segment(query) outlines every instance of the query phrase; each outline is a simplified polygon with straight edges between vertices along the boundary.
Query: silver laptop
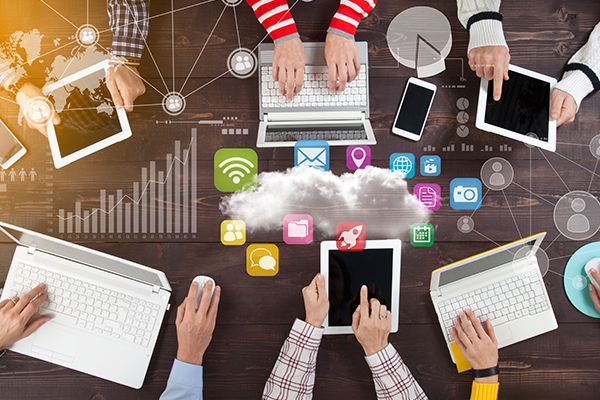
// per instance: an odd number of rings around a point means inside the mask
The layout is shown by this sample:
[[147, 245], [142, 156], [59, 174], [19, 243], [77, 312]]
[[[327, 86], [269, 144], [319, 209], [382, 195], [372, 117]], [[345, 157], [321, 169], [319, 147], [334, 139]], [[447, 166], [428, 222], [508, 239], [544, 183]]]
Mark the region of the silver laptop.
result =
[[450, 331], [459, 312], [470, 307], [481, 322], [490, 317], [500, 348], [557, 329], [557, 323], [538, 264], [536, 253], [546, 233], [544, 232], [496, 248], [433, 271], [430, 287], [430, 294], [451, 355], [454, 362], [461, 356]]
[[358, 77], [345, 88], [344, 92], [329, 94], [328, 70], [324, 56], [324, 43], [304, 43], [306, 62], [303, 90], [295, 95], [292, 102], [288, 103], [284, 96], [278, 94], [278, 82], [274, 81], [272, 75], [272, 62], [275, 44], [260, 44], [259, 49], [259, 103], [260, 121], [257, 142], [257, 147], [293, 147], [298, 140], [325, 140], [331, 145], [375, 145], [376, 141], [369, 119], [369, 106], [368, 51], [366, 42], [356, 42], [361, 66]]
[[46, 283], [48, 298], [34, 317], [46, 315], [54, 317], [28, 337], [8, 346], [10, 350], [134, 388], [142, 386], [171, 293], [171, 288], [164, 273], [129, 261], [21, 228], [0, 222], [0, 230], [9, 236], [17, 245], [0, 300], [23, 295], [40, 283]]

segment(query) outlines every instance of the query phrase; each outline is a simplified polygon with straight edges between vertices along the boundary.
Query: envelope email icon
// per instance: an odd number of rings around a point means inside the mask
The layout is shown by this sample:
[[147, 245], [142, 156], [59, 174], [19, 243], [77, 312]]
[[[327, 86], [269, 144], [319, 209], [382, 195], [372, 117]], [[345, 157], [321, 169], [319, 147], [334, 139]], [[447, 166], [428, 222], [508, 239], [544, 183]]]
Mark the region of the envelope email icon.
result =
[[288, 237], [306, 237], [308, 234], [308, 220], [302, 220], [298, 221], [293, 221], [289, 223], [288, 224], [288, 234], [287, 232]]
[[295, 149], [295, 165], [299, 167], [304, 166], [319, 168], [325, 171], [329, 170], [329, 147], [326, 141], [318, 140], [311, 140], [301, 141], [303, 140], [296, 142]]

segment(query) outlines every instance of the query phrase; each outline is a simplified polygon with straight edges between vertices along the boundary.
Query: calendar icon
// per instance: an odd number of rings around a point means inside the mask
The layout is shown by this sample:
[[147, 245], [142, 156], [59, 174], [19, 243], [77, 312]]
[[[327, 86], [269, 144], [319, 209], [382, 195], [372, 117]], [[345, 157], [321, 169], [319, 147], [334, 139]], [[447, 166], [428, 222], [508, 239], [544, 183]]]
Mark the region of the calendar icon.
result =
[[416, 223], [411, 225], [411, 244], [416, 247], [428, 247], [433, 245], [434, 241], [434, 226], [430, 223]]

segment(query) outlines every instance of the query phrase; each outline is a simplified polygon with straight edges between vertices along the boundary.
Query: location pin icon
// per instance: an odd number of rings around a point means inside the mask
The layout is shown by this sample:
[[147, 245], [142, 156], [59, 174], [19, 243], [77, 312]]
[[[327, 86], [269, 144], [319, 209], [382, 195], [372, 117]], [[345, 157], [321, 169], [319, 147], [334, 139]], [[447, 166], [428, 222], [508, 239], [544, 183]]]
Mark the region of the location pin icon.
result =
[[[366, 157], [366, 152], [363, 148], [359, 147], [357, 147], [352, 150], [351, 156], [357, 168], [361, 167]], [[356, 154], [359, 153], [358, 155]]]

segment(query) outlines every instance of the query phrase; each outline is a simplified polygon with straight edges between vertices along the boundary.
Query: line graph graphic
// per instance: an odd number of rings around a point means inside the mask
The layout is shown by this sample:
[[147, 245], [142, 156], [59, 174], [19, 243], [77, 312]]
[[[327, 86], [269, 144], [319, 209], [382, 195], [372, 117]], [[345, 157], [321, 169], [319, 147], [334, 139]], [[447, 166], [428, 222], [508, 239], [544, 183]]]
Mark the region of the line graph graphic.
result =
[[197, 128], [192, 128], [188, 149], [181, 149], [181, 141], [175, 139], [173, 152], [166, 154], [164, 168], [157, 167], [157, 161], [150, 161], [148, 167], [141, 167], [141, 181], [133, 182], [130, 195], [119, 189], [112, 195], [105, 189], [99, 189], [99, 207], [83, 211], [81, 202], [75, 202], [74, 211], [58, 210], [58, 232], [61, 237], [66, 234], [90, 234], [89, 239], [105, 239], [107, 235], [120, 235], [116, 239], [166, 239], [165, 235], [186, 235], [175, 238], [194, 239], [198, 224], [196, 200], [197, 196]]

